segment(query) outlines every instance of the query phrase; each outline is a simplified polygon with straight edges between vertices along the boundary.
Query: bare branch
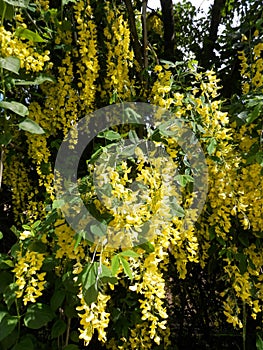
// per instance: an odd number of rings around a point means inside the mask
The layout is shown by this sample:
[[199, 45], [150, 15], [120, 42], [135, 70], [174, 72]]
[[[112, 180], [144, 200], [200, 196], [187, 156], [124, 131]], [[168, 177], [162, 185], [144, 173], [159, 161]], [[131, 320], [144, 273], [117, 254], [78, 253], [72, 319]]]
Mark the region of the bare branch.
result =
[[214, 48], [215, 50], [215, 44], [217, 40], [218, 36], [218, 30], [222, 15], [221, 15], [223, 7], [225, 6], [226, 0], [214, 0], [214, 3], [212, 7], [211, 14], [211, 21], [210, 25], [209, 34], [204, 39], [202, 56], [201, 57], [200, 65], [207, 69], [210, 68], [211, 64], [212, 63], [215, 57]]
[[2, 147], [0, 158], [0, 191], [1, 189], [2, 182], [3, 172], [3, 162], [4, 154], [4, 150]]
[[128, 15], [128, 17], [130, 28], [132, 38], [132, 42], [134, 50], [135, 58], [141, 67], [143, 67], [142, 52], [142, 48], [139, 39], [136, 26], [134, 11], [133, 9], [131, 0], [124, 0], [127, 9]]
[[143, 0], [142, 11], [142, 19], [143, 37], [143, 52], [144, 68], [147, 69], [148, 67], [148, 46], [147, 29], [147, 13], [146, 15], [147, 7], [147, 1], [149, 0]]

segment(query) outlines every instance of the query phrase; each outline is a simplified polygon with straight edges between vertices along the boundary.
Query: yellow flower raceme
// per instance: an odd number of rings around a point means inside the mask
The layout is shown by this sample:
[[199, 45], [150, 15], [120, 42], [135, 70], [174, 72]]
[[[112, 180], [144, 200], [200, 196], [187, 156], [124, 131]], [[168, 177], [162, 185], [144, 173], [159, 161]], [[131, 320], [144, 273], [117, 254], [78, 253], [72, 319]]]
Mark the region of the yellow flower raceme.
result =
[[84, 243], [82, 243], [75, 247], [76, 241], [77, 240], [73, 237], [75, 236], [75, 232], [66, 224], [64, 220], [58, 220], [55, 224], [55, 234], [57, 238], [57, 244], [58, 248], [56, 252], [56, 258], [59, 259], [68, 258], [74, 260], [80, 261], [80, 260], [85, 258], [85, 254], [83, 246], [87, 245]]
[[75, 309], [80, 312], [79, 314], [80, 320], [80, 324], [83, 328], [80, 328], [80, 334], [79, 338], [83, 340], [86, 347], [89, 344], [91, 340], [95, 330], [97, 330], [98, 334], [98, 340], [105, 343], [107, 339], [106, 330], [108, 326], [109, 322], [109, 318], [110, 314], [105, 311], [107, 303], [110, 298], [110, 296], [100, 293], [99, 292], [97, 301], [92, 303], [88, 306], [83, 298], [82, 293], [78, 295], [82, 304]]
[[42, 54], [38, 53], [32, 42], [25, 42], [21, 39], [16, 37], [13, 32], [7, 31], [2, 25], [0, 28], [0, 39], [1, 45], [0, 52], [3, 57], [14, 56], [20, 59], [20, 66], [29, 72], [39, 72], [43, 70], [46, 63], [50, 60], [49, 56], [50, 52], [47, 50]]
[[20, 250], [17, 256], [17, 262], [15, 267], [13, 271], [15, 275], [16, 280], [15, 281], [18, 287], [18, 291], [16, 291], [17, 298], [23, 297], [24, 306], [29, 302], [34, 303], [37, 298], [41, 296], [44, 289], [45, 283], [44, 278], [46, 274], [45, 272], [40, 272], [45, 256], [44, 254], [32, 251], [27, 251], [23, 256]]
[[98, 75], [99, 68], [97, 52], [97, 29], [93, 19], [93, 15], [91, 6], [89, 1], [85, 3], [83, 1], [79, 1], [74, 5], [75, 17], [77, 22], [78, 38], [78, 42], [79, 58], [77, 65], [78, 69], [77, 71], [80, 77], [78, 84], [78, 86], [80, 89], [80, 96], [81, 102], [80, 106], [82, 110], [87, 113], [93, 110], [94, 108], [95, 95], [96, 91], [96, 86], [95, 82], [99, 74]]
[[25, 168], [24, 164], [18, 154], [12, 156], [9, 163], [5, 163], [4, 170], [4, 180], [7, 185], [11, 186], [12, 190], [12, 201], [14, 205], [13, 211], [15, 216], [15, 221], [22, 217], [22, 215], [26, 213], [30, 206], [30, 191], [32, 191], [32, 186], [29, 179], [28, 169]]
[[108, 51], [107, 64], [107, 74], [104, 85], [104, 92], [109, 91], [111, 96], [112, 94], [116, 94], [120, 100], [129, 100], [132, 95], [131, 87], [133, 84], [129, 76], [129, 69], [133, 64], [133, 52], [130, 47], [130, 32], [128, 22], [119, 11], [118, 9], [113, 9], [110, 2], [106, 0], [105, 5], [105, 9], [107, 16], [108, 26], [104, 29], [104, 33], [106, 40], [106, 46]]

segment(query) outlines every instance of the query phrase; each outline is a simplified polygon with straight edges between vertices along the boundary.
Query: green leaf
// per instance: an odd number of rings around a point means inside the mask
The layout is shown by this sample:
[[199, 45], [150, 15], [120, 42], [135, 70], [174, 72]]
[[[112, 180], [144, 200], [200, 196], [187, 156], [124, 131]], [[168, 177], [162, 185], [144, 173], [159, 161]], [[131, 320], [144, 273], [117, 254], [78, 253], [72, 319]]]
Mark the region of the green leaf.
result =
[[3, 294], [3, 298], [7, 306], [8, 310], [9, 310], [15, 301], [16, 299], [16, 292], [18, 288], [18, 286], [14, 283], [10, 283], [8, 287], [5, 290]]
[[160, 134], [166, 137], [170, 137], [177, 136], [178, 132], [178, 130], [169, 130], [168, 128], [170, 127], [170, 123], [168, 124], [169, 123], [164, 123], [164, 124], [159, 126], [159, 128]]
[[258, 105], [258, 104], [262, 102], [263, 98], [263, 96], [261, 95], [254, 95], [256, 96], [252, 96], [254, 97], [249, 99], [248, 98], [246, 106], [249, 107], [254, 107]]
[[238, 253], [236, 256], [237, 259], [239, 263], [238, 266], [239, 269], [241, 274], [244, 274], [247, 270], [247, 266], [248, 266], [247, 262], [247, 258], [246, 255], [242, 254], [243, 253]]
[[80, 342], [79, 341], [79, 333], [76, 331], [72, 331], [70, 334], [70, 340], [71, 340], [76, 343]]
[[[141, 226], [140, 227], [140, 236], [144, 236], [149, 232], [150, 228], [150, 222], [146, 222]], [[146, 189], [148, 190], [147, 187]], [[141, 185], [140, 183], [139, 185]]]
[[133, 277], [132, 272], [130, 268], [130, 266], [128, 262], [124, 257], [120, 256], [120, 262], [122, 265], [125, 273], [132, 281]]
[[170, 198], [170, 203], [169, 205], [171, 213], [173, 216], [182, 217], [186, 216], [185, 215], [184, 209], [178, 204], [176, 198]]
[[[133, 108], [127, 107], [124, 112], [127, 117], [129, 121], [133, 123], [144, 124], [140, 122], [143, 120], [142, 119], [142, 116], [136, 112]], [[126, 118], [125, 120], [127, 120]]]
[[139, 254], [132, 250], [126, 250], [124, 251], [123, 251], [118, 255], [123, 256], [136, 258], [139, 257]]
[[115, 276], [118, 271], [120, 264], [119, 257], [120, 256], [116, 255], [114, 256], [113, 257], [111, 263], [112, 274]]
[[8, 316], [8, 312], [6, 311], [0, 311], [0, 323], [1, 323], [3, 319], [7, 314]]
[[55, 82], [55, 79], [52, 77], [45, 75], [40, 75], [40, 76], [36, 78], [36, 79], [32, 81], [28, 80], [24, 80], [16, 79], [14, 81], [15, 85], [19, 86], [20, 85], [40, 85], [47, 81], [51, 82]]
[[45, 253], [47, 250], [47, 245], [44, 243], [40, 241], [34, 241], [30, 243], [28, 247], [28, 250], [40, 253]]
[[74, 282], [73, 277], [72, 271], [67, 271], [62, 277], [62, 282], [64, 287], [66, 291], [72, 293], [76, 293], [77, 288]]
[[24, 117], [25, 116], [29, 114], [28, 108], [24, 105], [21, 103], [13, 101], [12, 102], [2, 101], [0, 103], [0, 107], [7, 109], [8, 109], [19, 115]]
[[92, 263], [88, 263], [84, 268], [81, 274], [80, 273], [80, 278], [83, 285], [84, 286], [88, 288], [90, 286], [95, 283], [97, 278], [98, 272], [98, 262], [94, 262]]
[[44, 134], [45, 132], [38, 124], [29, 118], [26, 118], [25, 120], [18, 124], [20, 129], [21, 129], [25, 131], [29, 132], [33, 134]]
[[13, 331], [6, 337], [0, 342], [1, 346], [1, 349], [9, 349], [16, 344], [16, 340], [17, 340], [19, 335], [18, 332], [18, 327], [15, 327]]
[[103, 265], [100, 266], [98, 262], [94, 262], [86, 265], [82, 272], [80, 276], [80, 279], [82, 283], [83, 293], [83, 297], [86, 303], [89, 305], [97, 300], [98, 294], [98, 284], [99, 282], [104, 283], [116, 283], [117, 279], [116, 278], [112, 276], [112, 271], [107, 267]]
[[98, 297], [98, 288], [97, 283], [95, 283], [88, 288], [89, 289], [84, 288], [83, 291], [83, 297], [88, 306], [89, 305], [96, 301]]
[[29, 225], [25, 224], [23, 224], [22, 227], [24, 230], [28, 230], [31, 231], [31, 227]]
[[53, 324], [51, 331], [51, 339], [53, 339], [59, 337], [61, 335], [66, 331], [67, 327], [66, 323], [63, 320], [59, 319]]
[[118, 154], [125, 157], [129, 157], [134, 155], [135, 153], [136, 145], [133, 144], [120, 148], [120, 152], [119, 150]]
[[256, 153], [255, 158], [256, 162], [262, 166], [263, 168], [263, 151], [260, 151]]
[[128, 134], [129, 136], [129, 138], [132, 143], [137, 145], [139, 143], [139, 139], [135, 130], [130, 130]]
[[256, 346], [257, 350], [263, 350], [263, 340], [260, 335], [261, 334], [257, 334], [256, 342]]
[[98, 269], [99, 274], [98, 276], [100, 281], [103, 283], [110, 283], [112, 284], [117, 283], [117, 278], [113, 276], [112, 270], [110, 269], [106, 266], [102, 264], [100, 267], [99, 265], [100, 271]]
[[20, 236], [20, 231], [13, 225], [10, 229], [15, 235], [18, 239]]
[[192, 176], [188, 175], [176, 175], [174, 179], [183, 187], [184, 187], [190, 182], [194, 182], [194, 178]]
[[102, 237], [103, 236], [106, 234], [107, 226], [101, 223], [97, 223], [99, 224], [94, 224], [90, 226], [90, 231], [96, 236]]
[[3, 17], [4, 14], [4, 19], [8, 20], [12, 20], [14, 16], [15, 13], [14, 8], [13, 6], [7, 3], [2, 0], [0, 0], [0, 17]]
[[153, 244], [148, 241], [146, 242], [141, 244], [136, 247], [138, 247], [143, 248], [141, 249], [145, 250], [145, 252], [149, 254], [155, 251], [155, 249], [153, 245]]
[[0, 241], [3, 237], [3, 234], [0, 230]]
[[71, 318], [79, 317], [78, 316], [78, 312], [77, 314], [76, 308], [77, 304], [71, 294], [70, 296], [68, 296], [67, 304], [65, 305], [64, 310], [66, 317]]
[[243, 246], [245, 247], [249, 247], [249, 243], [248, 234], [247, 232], [243, 232], [241, 231], [238, 235], [238, 239]]
[[76, 3], [77, 0], [62, 0], [62, 6], [64, 6], [71, 2], [74, 3]]
[[6, 69], [7, 70], [16, 74], [19, 74], [20, 64], [20, 59], [16, 57], [10, 56], [9, 57], [1, 58], [0, 59], [0, 68]]
[[13, 278], [12, 274], [7, 271], [1, 271], [0, 274], [0, 293], [4, 293], [5, 289], [9, 286], [8, 285], [12, 283], [13, 279]]
[[57, 289], [52, 296], [50, 301], [50, 305], [52, 310], [55, 311], [62, 305], [66, 295], [66, 292], [64, 290], [58, 289]]
[[37, 304], [30, 305], [27, 309], [24, 319], [25, 326], [32, 329], [38, 329], [42, 327], [52, 320], [53, 318], [54, 320], [55, 315], [53, 311], [48, 305], [40, 303], [35, 303]]
[[85, 232], [86, 231], [82, 230], [74, 236], [75, 242], [74, 246], [74, 250], [76, 250], [83, 238], [84, 236], [85, 238]]
[[15, 328], [18, 322], [18, 318], [14, 316], [10, 316], [9, 314], [3, 317], [0, 323], [0, 341], [1, 341], [9, 335]]
[[4, 264], [10, 267], [14, 267], [14, 262], [13, 261], [9, 259], [4, 259], [6, 260], [1, 260], [1, 265]]
[[111, 141], [115, 140], [119, 140], [121, 139], [121, 135], [118, 133], [114, 131], [110, 130], [108, 131], [106, 131], [98, 135], [98, 137], [102, 137]]
[[21, 338], [20, 342], [15, 345], [12, 349], [13, 350], [34, 350], [34, 345], [32, 339], [28, 336], [24, 336], [26, 337]]
[[19, 244], [20, 243], [15, 243], [11, 248], [11, 255], [13, 258], [17, 258], [17, 253], [21, 248]]
[[237, 115], [237, 119], [238, 117], [241, 121], [242, 119], [242, 122], [246, 122], [246, 120], [248, 116], [248, 112], [247, 111], [243, 111], [241, 112]]
[[168, 68], [172, 68], [176, 67], [176, 64], [172, 62], [167, 60], [161, 59], [160, 62], [164, 65], [166, 65], [170, 67]]
[[58, 209], [62, 207], [65, 203], [65, 201], [63, 200], [54, 200], [52, 204], [52, 209]]
[[81, 280], [83, 288], [83, 295], [85, 302], [89, 305], [97, 300], [98, 292], [98, 284], [97, 286], [98, 280], [97, 278], [98, 274], [98, 262], [93, 262], [95, 263], [90, 263], [84, 268], [82, 273], [80, 277], [81, 277]]
[[11, 134], [7, 132], [8, 133], [1, 134], [0, 137], [0, 145], [2, 145], [6, 146], [10, 143], [12, 139], [12, 135]]
[[261, 112], [263, 104], [257, 102], [257, 104], [253, 111], [247, 115], [246, 121], [248, 124], [254, 122], [261, 114]]
[[116, 91], [115, 90], [110, 98], [109, 103], [110, 104], [115, 104], [117, 101], [118, 95]]
[[52, 256], [47, 256], [44, 261], [42, 266], [42, 270], [46, 272], [48, 272], [54, 270], [54, 268], [55, 268], [57, 264], [55, 260]]
[[36, 229], [40, 226], [41, 222], [41, 220], [39, 220], [35, 221], [32, 225], [32, 228], [35, 229]]
[[5, 3], [12, 5], [16, 7], [18, 7], [27, 8], [29, 4], [29, 0], [4, 0]]
[[209, 234], [209, 238], [211, 241], [215, 239], [216, 237], [215, 228], [210, 226], [208, 229]]
[[64, 349], [65, 350], [79, 350], [79, 347], [77, 345], [73, 344], [71, 344], [67, 345]]
[[45, 41], [39, 34], [32, 31], [31, 30], [20, 27], [18, 27], [15, 32], [15, 35], [18, 37], [22, 37], [20, 38], [26, 39], [30, 41], [37, 42], [45, 42]]
[[209, 144], [207, 146], [207, 151], [210, 156], [215, 152], [217, 146], [217, 142], [215, 138], [213, 137], [209, 140]]

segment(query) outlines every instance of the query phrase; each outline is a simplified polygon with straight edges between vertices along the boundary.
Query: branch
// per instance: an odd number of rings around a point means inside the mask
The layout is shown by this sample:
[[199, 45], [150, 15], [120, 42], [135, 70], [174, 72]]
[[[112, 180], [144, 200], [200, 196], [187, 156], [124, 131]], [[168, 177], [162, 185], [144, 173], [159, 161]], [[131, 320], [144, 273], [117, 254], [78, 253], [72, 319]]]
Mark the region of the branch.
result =
[[215, 50], [215, 44], [217, 40], [218, 36], [218, 28], [222, 17], [221, 13], [224, 6], [225, 6], [226, 0], [214, 0], [214, 3], [212, 7], [211, 14], [211, 21], [210, 25], [209, 34], [204, 39], [202, 57], [201, 55], [200, 65], [207, 69], [210, 68], [211, 64], [212, 64], [215, 57], [214, 48]]
[[141, 46], [138, 35], [136, 25], [134, 11], [133, 9], [131, 0], [124, 0], [127, 10], [128, 14], [128, 18], [130, 26], [131, 34], [132, 38], [132, 42], [134, 50], [135, 58], [141, 67], [143, 67], [142, 55]]
[[175, 45], [175, 32], [174, 17], [173, 4], [172, 0], [161, 0], [162, 15], [164, 30], [164, 44], [165, 58], [168, 60], [174, 61], [175, 59], [174, 49]]
[[0, 191], [1, 189], [2, 180], [3, 174], [3, 163], [4, 153], [4, 149], [2, 148], [0, 156]]
[[142, 18], [143, 36], [143, 55], [144, 65], [144, 69], [147, 69], [148, 67], [148, 46], [147, 29], [147, 20], [146, 16], [147, 6], [147, 1], [149, 0], [143, 0], [142, 11]]

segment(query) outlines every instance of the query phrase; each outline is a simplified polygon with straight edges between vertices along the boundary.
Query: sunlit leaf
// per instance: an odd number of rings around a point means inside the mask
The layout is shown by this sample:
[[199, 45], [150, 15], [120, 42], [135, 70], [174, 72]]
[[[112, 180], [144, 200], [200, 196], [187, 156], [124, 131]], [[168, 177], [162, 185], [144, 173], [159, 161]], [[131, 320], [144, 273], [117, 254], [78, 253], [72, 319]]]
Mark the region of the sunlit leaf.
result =
[[5, 3], [12, 5], [16, 7], [18, 7], [27, 8], [29, 4], [29, 0], [4, 0]]
[[128, 262], [124, 257], [120, 256], [120, 262], [123, 267], [123, 269], [126, 275], [132, 280], [133, 278], [132, 272], [130, 268], [130, 266]]
[[1, 56], [0, 61], [0, 68], [2, 68], [14, 73], [17, 74], [19, 73], [20, 65], [20, 59], [16, 57], [10, 56], [8, 57], [2, 58]]
[[29, 114], [28, 108], [24, 105], [21, 103], [13, 101], [12, 102], [2, 101], [0, 103], [0, 107], [11, 110], [13, 112], [21, 116], [25, 116]]
[[25, 131], [29, 132], [33, 134], [44, 134], [45, 132], [38, 124], [29, 118], [26, 118], [25, 120], [20, 123], [19, 124], [19, 128]]
[[32, 31], [28, 29], [20, 27], [18, 27], [15, 32], [15, 35], [18, 37], [29, 40], [29, 41], [38, 42], [45, 42], [45, 41], [39, 34]]

